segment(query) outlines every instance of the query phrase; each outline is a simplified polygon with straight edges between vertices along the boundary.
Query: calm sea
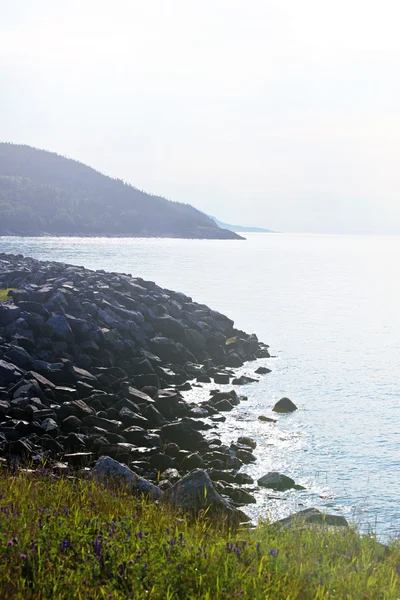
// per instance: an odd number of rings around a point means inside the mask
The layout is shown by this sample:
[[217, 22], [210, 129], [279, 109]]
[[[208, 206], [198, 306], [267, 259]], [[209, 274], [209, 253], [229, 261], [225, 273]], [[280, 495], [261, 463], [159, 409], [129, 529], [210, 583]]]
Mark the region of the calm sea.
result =
[[[166, 239], [54, 238], [0, 238], [0, 251], [23, 254], [45, 260], [54, 260], [100, 269], [123, 272], [155, 281], [162, 286], [183, 292], [232, 317], [239, 328], [255, 333], [270, 346], [275, 358], [259, 362], [274, 370], [258, 383], [245, 387], [248, 400], [235, 409], [222, 427], [221, 434], [228, 441], [244, 434], [254, 437], [258, 443], [256, 464], [244, 468], [256, 479], [271, 470], [286, 473], [308, 489], [304, 492], [289, 492], [282, 495], [256, 491], [257, 503], [245, 509], [254, 517], [280, 517], [302, 507], [315, 506], [344, 514], [364, 530], [370, 528], [384, 538], [400, 533], [400, 305], [400, 281], [397, 262], [400, 255], [400, 237], [251, 234], [246, 241], [209, 241]], [[283, 395], [289, 396], [301, 409], [291, 415], [279, 417], [277, 425], [258, 422], [258, 414], [271, 415], [271, 406]], [[247, 365], [242, 371], [251, 374], [258, 365]], [[196, 392], [198, 399], [208, 391]]]

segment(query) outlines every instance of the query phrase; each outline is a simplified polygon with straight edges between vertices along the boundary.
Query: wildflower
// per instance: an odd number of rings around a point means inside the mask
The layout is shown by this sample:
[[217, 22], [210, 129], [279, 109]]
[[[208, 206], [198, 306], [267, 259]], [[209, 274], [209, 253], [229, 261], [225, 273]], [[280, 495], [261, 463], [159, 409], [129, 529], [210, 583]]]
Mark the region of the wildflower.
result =
[[137, 534], [137, 537], [140, 539], [144, 538], [143, 537], [143, 531], [140, 530]]
[[272, 557], [276, 558], [278, 555], [278, 551], [274, 550], [275, 549], [270, 549], [269, 553]]
[[261, 545], [259, 541], [256, 545], [256, 549], [258, 553], [260, 550]]
[[227, 552], [231, 552], [233, 548], [233, 544], [231, 542], [227, 542], [226, 545], [226, 550]]
[[179, 535], [179, 542], [182, 542], [184, 540], [184, 536], [182, 532], [180, 532]]
[[20, 554], [20, 559], [25, 560], [27, 559], [27, 555], [23, 553]]
[[170, 530], [168, 527], [166, 530], [166, 534], [169, 535], [170, 535]]
[[179, 570], [182, 568], [182, 564], [180, 563], [178, 563], [176, 567], [178, 571]]
[[69, 542], [67, 538], [65, 538], [62, 540], [61, 547], [61, 551], [64, 552], [66, 552], [65, 551], [69, 545]]
[[176, 538], [171, 538], [173, 539], [169, 540], [169, 545], [172, 546], [176, 545], [177, 541], [176, 543]]
[[97, 536], [94, 542], [93, 541], [94, 552], [96, 556], [100, 556], [102, 551], [102, 538], [101, 536]]

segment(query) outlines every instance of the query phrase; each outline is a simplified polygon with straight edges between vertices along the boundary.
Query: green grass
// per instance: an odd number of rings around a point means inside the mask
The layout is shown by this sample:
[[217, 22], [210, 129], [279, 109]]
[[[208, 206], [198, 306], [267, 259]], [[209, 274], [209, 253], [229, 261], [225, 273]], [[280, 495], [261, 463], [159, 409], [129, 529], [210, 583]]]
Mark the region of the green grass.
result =
[[5, 301], [10, 299], [9, 295], [8, 297], [8, 292], [14, 288], [9, 288], [3, 289], [5, 288], [0, 288], [0, 302], [5, 302]]
[[394, 599], [400, 597], [400, 548], [394, 545], [387, 549], [370, 537], [360, 537], [354, 530], [336, 531], [301, 530], [295, 531], [280, 531], [267, 524], [261, 524], [254, 530], [231, 531], [201, 515], [195, 520], [152, 503], [137, 500], [125, 491], [105, 489], [92, 482], [73, 478], [55, 478], [45, 474], [38, 475], [22, 472], [13, 475], [3, 472], [0, 476], [0, 598], [43, 599], [182, 599], [308, 599], [336, 598], [341, 599]]

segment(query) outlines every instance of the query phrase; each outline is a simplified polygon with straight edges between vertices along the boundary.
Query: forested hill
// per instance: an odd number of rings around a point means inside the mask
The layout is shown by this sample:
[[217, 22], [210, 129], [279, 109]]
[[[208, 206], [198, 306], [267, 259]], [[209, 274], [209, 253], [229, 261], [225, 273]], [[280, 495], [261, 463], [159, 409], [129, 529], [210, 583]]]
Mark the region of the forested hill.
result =
[[0, 143], [0, 235], [38, 235], [43, 234], [66, 235], [144, 236], [222, 239], [241, 239], [238, 235], [230, 231], [219, 228], [213, 220], [190, 205], [171, 201], [145, 193], [122, 181], [108, 177], [81, 163], [49, 152], [22, 145]]

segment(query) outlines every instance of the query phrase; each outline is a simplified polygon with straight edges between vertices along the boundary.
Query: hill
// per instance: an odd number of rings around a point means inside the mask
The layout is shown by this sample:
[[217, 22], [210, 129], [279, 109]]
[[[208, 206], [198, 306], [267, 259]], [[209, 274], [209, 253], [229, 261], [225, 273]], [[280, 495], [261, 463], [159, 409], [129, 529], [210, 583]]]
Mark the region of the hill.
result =
[[0, 143], [0, 235], [32, 235], [125, 236], [169, 237], [220, 239], [241, 239], [239, 235], [220, 228], [215, 222], [202, 212], [187, 204], [172, 201], [146, 193], [120, 180], [111, 178], [81, 163], [50, 152], [23, 145]]
[[248, 233], [273, 233], [273, 231], [268, 229], [258, 227], [246, 226], [226, 224], [211, 216], [210, 218], [221, 228], [229, 230], [233, 232]]

